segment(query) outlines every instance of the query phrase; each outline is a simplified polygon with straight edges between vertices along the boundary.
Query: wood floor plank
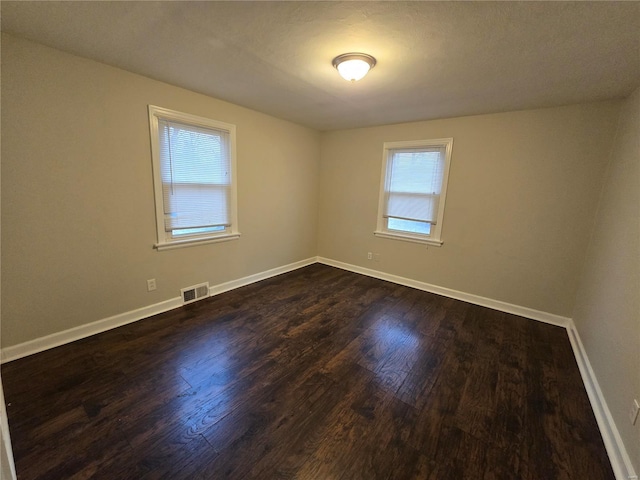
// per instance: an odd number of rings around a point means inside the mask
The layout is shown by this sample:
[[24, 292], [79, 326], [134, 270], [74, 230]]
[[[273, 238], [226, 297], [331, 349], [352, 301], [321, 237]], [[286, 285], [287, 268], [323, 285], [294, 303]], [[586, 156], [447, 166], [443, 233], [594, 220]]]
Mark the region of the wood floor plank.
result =
[[19, 479], [169, 479], [396, 480], [499, 479], [545, 480], [568, 479], [613, 480], [613, 474], [565, 330], [560, 328], [323, 265], [316, 264], [225, 293], [88, 338], [3, 365], [2, 376]]
[[[527, 439], [525, 432], [526, 408], [526, 382], [525, 378], [527, 361], [526, 350], [521, 347], [526, 343], [526, 325], [528, 321], [519, 317], [511, 316], [508, 323], [508, 328], [504, 329], [503, 340], [498, 357], [495, 414], [490, 435], [491, 442], [496, 448], [488, 452], [489, 464], [494, 466], [485, 472], [485, 479], [514, 478], [527, 478], [527, 466], [520, 455]], [[495, 462], [496, 457], [502, 458], [503, 462]]]

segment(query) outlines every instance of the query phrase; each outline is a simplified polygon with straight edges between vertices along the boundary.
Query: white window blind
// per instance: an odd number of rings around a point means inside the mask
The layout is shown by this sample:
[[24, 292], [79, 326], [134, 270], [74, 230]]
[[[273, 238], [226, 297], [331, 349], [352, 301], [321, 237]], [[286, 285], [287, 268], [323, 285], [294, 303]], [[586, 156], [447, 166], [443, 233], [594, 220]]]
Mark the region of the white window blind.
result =
[[374, 234], [379, 237], [441, 246], [443, 242], [441, 238], [446, 194], [453, 139], [449, 138], [386, 142], [383, 147], [383, 156], [378, 211], [377, 226]]
[[426, 222], [436, 225], [438, 216], [439, 206], [445, 163], [445, 146], [440, 147], [393, 149], [389, 150], [389, 155], [384, 193], [385, 199], [384, 218], [390, 218]]
[[174, 230], [230, 226], [230, 208], [231, 186], [229, 143], [229, 132], [185, 124], [158, 118], [158, 130], [165, 231], [170, 232]]
[[238, 228], [236, 164], [236, 127], [232, 124], [156, 106], [149, 105], [149, 115], [157, 236], [158, 240], [154, 247], [160, 250], [186, 247], [199, 244], [215, 243], [238, 239], [240, 235]]

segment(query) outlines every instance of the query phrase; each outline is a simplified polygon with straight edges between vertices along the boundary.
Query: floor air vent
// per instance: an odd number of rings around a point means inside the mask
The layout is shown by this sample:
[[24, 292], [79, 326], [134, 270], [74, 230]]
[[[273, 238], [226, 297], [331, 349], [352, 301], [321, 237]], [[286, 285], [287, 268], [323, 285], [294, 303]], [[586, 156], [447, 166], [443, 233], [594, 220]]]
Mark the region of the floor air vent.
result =
[[188, 304], [209, 296], [209, 286], [208, 282], [185, 288], [181, 289], [181, 293], [183, 301], [183, 304]]

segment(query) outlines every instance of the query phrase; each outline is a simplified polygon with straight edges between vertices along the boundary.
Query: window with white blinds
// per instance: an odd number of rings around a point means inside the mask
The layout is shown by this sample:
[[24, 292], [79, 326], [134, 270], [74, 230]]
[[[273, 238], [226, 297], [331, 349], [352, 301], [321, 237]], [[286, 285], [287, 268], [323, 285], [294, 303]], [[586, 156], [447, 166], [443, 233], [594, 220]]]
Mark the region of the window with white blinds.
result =
[[453, 139], [444, 139], [403, 142], [388, 142], [384, 144], [383, 168], [380, 191], [378, 222], [376, 235], [438, 245], [442, 244], [441, 236], [444, 205], [452, 144]]
[[226, 240], [239, 237], [237, 229], [235, 178], [234, 172], [235, 126], [154, 106], [149, 106], [158, 235], [157, 248], [161, 249], [190, 244]]

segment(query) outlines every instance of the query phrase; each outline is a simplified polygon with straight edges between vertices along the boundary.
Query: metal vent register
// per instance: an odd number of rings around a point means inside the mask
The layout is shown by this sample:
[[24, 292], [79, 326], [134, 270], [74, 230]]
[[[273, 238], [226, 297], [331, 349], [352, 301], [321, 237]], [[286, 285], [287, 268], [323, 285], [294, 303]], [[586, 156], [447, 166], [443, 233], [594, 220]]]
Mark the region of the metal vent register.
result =
[[209, 286], [208, 282], [204, 283], [182, 289], [181, 290], [182, 299], [184, 304], [188, 304], [209, 296]]

